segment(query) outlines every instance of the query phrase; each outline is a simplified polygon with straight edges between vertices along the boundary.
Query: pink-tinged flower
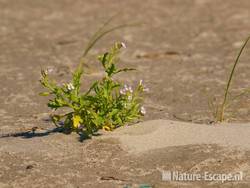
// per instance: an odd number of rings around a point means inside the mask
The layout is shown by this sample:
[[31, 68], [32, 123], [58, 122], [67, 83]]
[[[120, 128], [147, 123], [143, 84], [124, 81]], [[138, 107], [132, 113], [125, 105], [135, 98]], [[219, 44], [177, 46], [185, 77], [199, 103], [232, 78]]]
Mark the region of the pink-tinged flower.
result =
[[140, 113], [143, 115], [147, 114], [146, 113], [146, 109], [142, 106], [140, 109]]
[[47, 75], [48, 75], [48, 74], [53, 72], [53, 68], [49, 67], [51, 68], [46, 68], [48, 69], [44, 70], [44, 74]]
[[51, 67], [47, 68], [47, 73], [51, 73], [55, 70]]
[[119, 93], [122, 95], [125, 95], [126, 93], [127, 92], [123, 89], [120, 89]]
[[125, 83], [124, 88], [127, 92], [128, 88], [128, 87]]
[[133, 91], [132, 87], [125, 84], [123, 88], [120, 90], [120, 94], [126, 94], [127, 92], [132, 93], [133, 93]]
[[133, 93], [133, 90], [131, 86], [129, 86], [128, 89], [129, 92], [132, 93]]

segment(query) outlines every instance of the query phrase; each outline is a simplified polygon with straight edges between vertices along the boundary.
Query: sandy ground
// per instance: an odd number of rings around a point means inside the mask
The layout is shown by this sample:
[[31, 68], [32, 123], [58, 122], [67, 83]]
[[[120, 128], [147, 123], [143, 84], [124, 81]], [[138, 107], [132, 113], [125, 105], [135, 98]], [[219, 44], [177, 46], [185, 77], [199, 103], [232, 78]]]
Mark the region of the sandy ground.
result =
[[202, 144], [215, 144], [226, 147], [230, 147], [232, 148], [250, 150], [250, 141], [249, 137], [250, 133], [250, 125], [234, 124], [207, 125], [200, 125], [187, 123], [183, 123], [165, 120], [151, 120], [153, 121], [148, 121], [124, 128], [118, 130], [114, 132], [115, 138], [119, 138], [120, 142], [125, 146], [126, 150], [134, 154], [150, 150], [157, 149], [174, 146], [180, 146]]
[[[106, 0], [21, 0], [0, 0], [0, 170], [0, 187], [80, 187], [138, 187], [144, 183], [155, 187], [222, 187], [250, 187], [250, 145], [249, 136], [250, 105], [248, 96], [235, 102], [227, 115], [229, 124], [221, 125], [208, 124], [214, 121], [207, 102], [215, 97], [221, 98], [228, 74], [239, 49], [250, 30], [250, 2], [246, 0], [154, 0], [128, 0], [124, 1]], [[137, 68], [137, 72], [121, 76], [117, 79], [133, 85], [142, 78], [151, 91], [144, 97], [147, 114], [142, 123], [132, 126], [121, 128], [111, 133], [105, 133], [88, 140], [81, 140], [77, 134], [65, 135], [56, 131], [48, 118], [50, 112], [46, 106], [47, 98], [38, 97], [38, 93], [42, 91], [38, 81], [41, 68], [53, 68], [52, 76], [61, 83], [66, 82], [70, 79], [70, 72], [76, 67], [85, 44], [102, 23], [116, 13], [119, 13], [112, 25], [134, 21], [145, 23], [141, 26], [117, 31], [101, 40], [89, 56], [90, 63], [85, 67], [86, 73], [83, 81], [85, 90], [91, 81], [100, 77], [101, 67], [97, 63], [95, 57], [96, 53], [103, 53], [116, 41], [124, 41], [128, 47], [121, 55], [121, 66]], [[176, 171], [194, 173], [202, 173], [206, 171], [213, 173], [230, 173], [242, 171], [244, 175], [243, 181], [235, 182], [163, 182], [161, 175], [161, 171]], [[233, 84], [233, 91], [236, 95], [243, 88], [250, 87], [249, 48], [248, 46], [241, 59]], [[34, 134], [29, 130], [34, 127], [38, 128]]]
[[[123, 127], [113, 132], [100, 132], [100, 135], [88, 140], [80, 142], [77, 134], [66, 135], [56, 132], [51, 132], [49, 130], [41, 130], [34, 133], [25, 133], [18, 135], [5, 137], [0, 140], [1, 148], [0, 152], [1, 156], [0, 167], [1, 165], [1, 187], [125, 187], [126, 185], [132, 187], [138, 187], [144, 183], [153, 187], [248, 187], [250, 179], [250, 168], [249, 164], [250, 160], [249, 133], [250, 129], [250, 125], [201, 125], [164, 120], [154, 120], [127, 127]], [[202, 174], [206, 172], [213, 173], [243, 173], [243, 179], [239, 181], [221, 183], [220, 181], [193, 181], [189, 182], [175, 181], [162, 181], [162, 172], [165, 171], [177, 171], [181, 173]]]

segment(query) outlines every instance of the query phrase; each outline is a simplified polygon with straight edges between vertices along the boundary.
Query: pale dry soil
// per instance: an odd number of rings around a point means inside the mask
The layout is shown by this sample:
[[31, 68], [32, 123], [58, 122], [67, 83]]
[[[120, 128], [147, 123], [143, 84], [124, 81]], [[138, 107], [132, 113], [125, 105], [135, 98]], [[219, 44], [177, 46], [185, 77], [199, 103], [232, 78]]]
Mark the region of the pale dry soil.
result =
[[[241, 45], [250, 32], [250, 2], [246, 0], [140, 0], [117, 1], [113, 0], [21, 0], [0, 0], [0, 155], [0, 187], [109, 187], [138, 187], [142, 184], [147, 184], [153, 187], [250, 187], [249, 177], [250, 171], [249, 125], [250, 115], [249, 95], [235, 102], [227, 115], [230, 124], [217, 125], [211, 124], [214, 120], [207, 103], [215, 97], [221, 99], [229, 71]], [[118, 13], [113, 25], [129, 22], [145, 23], [140, 26], [117, 31], [101, 40], [89, 55], [89, 62], [85, 67], [86, 74], [83, 79], [83, 90], [87, 88], [93, 80], [101, 77], [101, 68], [96, 59], [96, 54], [105, 52], [116, 41], [124, 41], [128, 47], [121, 52], [121, 66], [137, 68], [136, 72], [121, 75], [116, 79], [134, 85], [142, 78], [150, 90], [145, 97], [145, 106], [148, 112], [142, 123], [132, 126], [119, 129], [111, 133], [102, 133], [92, 139], [81, 140], [77, 134], [66, 135], [56, 131], [48, 119], [50, 111], [46, 106], [47, 98], [38, 97], [38, 93], [42, 91], [39, 81], [40, 69], [48, 67], [54, 71], [50, 74], [60, 83], [69, 82], [70, 74], [76, 67], [83, 50], [90, 36], [99, 28], [102, 23], [116, 13]], [[175, 170], [183, 172], [200, 173], [207, 171], [214, 173], [226, 173], [243, 171], [245, 180], [238, 182], [163, 182], [160, 175], [163, 170]], [[232, 88], [235, 95], [243, 88], [248, 88], [250, 84], [249, 46], [247, 47], [236, 72]], [[38, 127], [35, 132], [29, 131], [34, 127]]]

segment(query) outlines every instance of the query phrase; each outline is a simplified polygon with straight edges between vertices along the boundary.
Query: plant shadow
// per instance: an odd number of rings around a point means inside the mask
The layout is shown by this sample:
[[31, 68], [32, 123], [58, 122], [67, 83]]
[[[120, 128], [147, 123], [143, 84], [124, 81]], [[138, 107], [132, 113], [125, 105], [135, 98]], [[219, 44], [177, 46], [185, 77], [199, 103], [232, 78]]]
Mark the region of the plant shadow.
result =
[[51, 129], [41, 132], [36, 132], [36, 127], [34, 128], [30, 129], [32, 130], [18, 132], [12, 133], [8, 133], [0, 136], [0, 138], [13, 137], [20, 137], [28, 139], [29, 138], [38, 137], [42, 137], [47, 136], [51, 134], [58, 133], [62, 133], [65, 131], [62, 128], [58, 127]]
[[[1, 138], [16, 137], [20, 137], [24, 139], [28, 139], [36, 137], [43, 137], [48, 136], [52, 134], [61, 133], [67, 135], [71, 134], [72, 132], [69, 131], [64, 129], [63, 127], [58, 127], [44, 131], [40, 132], [42, 131], [37, 132], [36, 129], [30, 129], [32, 130], [18, 132], [12, 133], [8, 133], [0, 135], [0, 140]], [[79, 142], [83, 142], [84, 140], [91, 139], [91, 135], [90, 137], [85, 131], [80, 131], [82, 132], [77, 132], [77, 133], [79, 136], [78, 140]], [[98, 133], [93, 133], [93, 136], [99, 136], [102, 134]]]
[[[74, 132], [73, 131], [65, 128], [61, 122], [61, 127], [57, 127], [45, 130], [39, 131], [40, 132], [36, 131], [40, 128], [36, 127], [34, 127], [26, 131], [23, 131], [11, 133], [1, 134], [0, 136], [0, 140], [1, 138], [16, 137], [20, 137], [26, 139], [28, 139], [36, 137], [43, 137], [48, 136], [52, 134], [56, 134], [59, 133], [67, 135], [68, 135]], [[93, 136], [99, 136], [103, 134], [96, 132], [92, 133], [91, 137], [87, 132], [87, 131], [82, 130], [84, 131], [77, 131], [76, 133], [79, 135], [78, 140], [79, 142], [83, 142], [84, 140], [91, 139], [92, 136]], [[52, 122], [50, 118], [46, 118], [42, 120], [47, 123], [51, 123]]]
[[[61, 133], [67, 135], [71, 134], [72, 133], [68, 131], [61, 127], [57, 127], [52, 129], [51, 129], [41, 132], [36, 132], [36, 130], [31, 130], [18, 132], [12, 133], [8, 133], [1, 135], [0, 136], [0, 140], [1, 138], [14, 137], [20, 137], [26, 139], [28, 139], [36, 137], [43, 137], [48, 136], [52, 134]], [[82, 132], [77, 132], [77, 133], [79, 136], [78, 140], [79, 142], [83, 142], [84, 140], [91, 139], [91, 135], [90, 137], [85, 131], [80, 131]], [[98, 133], [93, 133], [93, 136], [99, 136], [102, 134]]]

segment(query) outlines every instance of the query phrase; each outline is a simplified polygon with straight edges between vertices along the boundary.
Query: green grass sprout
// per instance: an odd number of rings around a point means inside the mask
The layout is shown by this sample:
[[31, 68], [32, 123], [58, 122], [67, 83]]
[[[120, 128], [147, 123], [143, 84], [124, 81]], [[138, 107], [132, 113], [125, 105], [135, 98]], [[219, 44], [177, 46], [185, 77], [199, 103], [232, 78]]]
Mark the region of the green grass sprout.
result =
[[250, 90], [248, 89], [242, 92], [242, 93], [231, 99], [229, 99], [230, 90], [230, 86], [231, 86], [234, 74], [237, 66], [239, 62], [240, 56], [241, 58], [242, 53], [250, 39], [250, 35], [245, 41], [240, 50], [234, 63], [228, 79], [224, 94], [224, 96], [222, 104], [217, 106], [216, 109], [215, 114], [217, 122], [223, 122], [225, 119], [225, 112], [227, 108], [228, 108], [230, 103], [236, 99], [250, 92]]

